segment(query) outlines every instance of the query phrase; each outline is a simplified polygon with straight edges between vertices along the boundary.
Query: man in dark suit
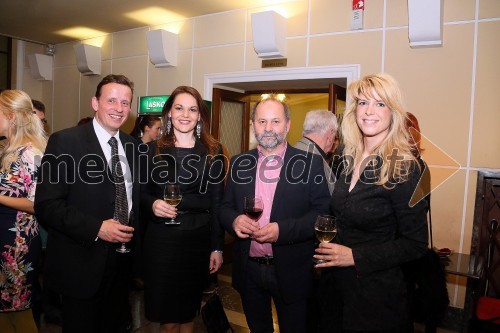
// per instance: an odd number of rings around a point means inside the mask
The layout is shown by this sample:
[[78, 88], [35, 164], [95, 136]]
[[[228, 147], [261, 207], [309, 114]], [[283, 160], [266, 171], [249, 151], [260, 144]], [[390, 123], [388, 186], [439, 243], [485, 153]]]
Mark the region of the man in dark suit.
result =
[[330, 194], [333, 192], [335, 181], [336, 180], [331, 168], [327, 161], [327, 153], [333, 148], [338, 127], [337, 119], [334, 113], [328, 110], [312, 110], [307, 113], [303, 125], [303, 136], [293, 147], [319, 155], [323, 158], [324, 171]]
[[[119, 130], [129, 115], [133, 94], [133, 84], [126, 76], [110, 74], [102, 79], [92, 100], [92, 106], [95, 111], [94, 120], [84, 125], [60, 131], [50, 137], [43, 159], [35, 199], [35, 211], [39, 220], [48, 230], [48, 237], [45, 273], [45, 284], [62, 295], [63, 332], [125, 332], [130, 321], [130, 309], [128, 301], [128, 284], [131, 255], [119, 253], [115, 250], [124, 242], [131, 248], [134, 232], [133, 213], [138, 211], [139, 192], [136, 169], [136, 140]], [[112, 163], [111, 145], [115, 142], [113, 138], [117, 140], [119, 163]], [[116, 214], [115, 203], [120, 207], [126, 207], [128, 214]], [[111, 165], [122, 172], [123, 177], [117, 178], [111, 171]], [[130, 226], [119, 223], [119, 218], [126, 222], [129, 216]], [[122, 184], [118, 184], [115, 179], [121, 179]], [[122, 191], [118, 194], [119, 185]]]
[[[254, 133], [259, 144], [258, 148], [234, 157], [231, 162], [231, 170], [220, 212], [220, 219], [225, 229], [235, 237], [233, 269], [232, 281], [234, 286], [240, 293], [248, 325], [252, 333], [274, 332], [271, 307], [271, 298], [274, 300], [281, 332], [307, 332], [307, 324], [308, 302], [312, 292], [313, 276], [314, 233], [313, 224], [319, 214], [327, 213], [330, 197], [327, 185], [324, 179], [323, 163], [320, 156], [299, 150], [288, 145], [285, 139], [290, 126], [290, 113], [287, 105], [271, 96], [256, 104], [251, 115]], [[243, 214], [244, 196], [261, 196], [264, 206], [264, 212], [256, 221]]]

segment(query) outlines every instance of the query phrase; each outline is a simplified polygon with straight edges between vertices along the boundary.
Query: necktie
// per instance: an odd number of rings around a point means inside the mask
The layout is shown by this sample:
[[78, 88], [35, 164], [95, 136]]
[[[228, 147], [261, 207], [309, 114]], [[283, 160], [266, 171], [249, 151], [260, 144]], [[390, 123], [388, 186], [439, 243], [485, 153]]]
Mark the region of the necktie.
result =
[[111, 147], [111, 168], [113, 180], [115, 184], [116, 191], [115, 206], [114, 219], [118, 221], [124, 225], [128, 225], [128, 204], [125, 185], [121, 164], [119, 160], [118, 149], [118, 145], [117, 141], [115, 137], [111, 137], [108, 143]]

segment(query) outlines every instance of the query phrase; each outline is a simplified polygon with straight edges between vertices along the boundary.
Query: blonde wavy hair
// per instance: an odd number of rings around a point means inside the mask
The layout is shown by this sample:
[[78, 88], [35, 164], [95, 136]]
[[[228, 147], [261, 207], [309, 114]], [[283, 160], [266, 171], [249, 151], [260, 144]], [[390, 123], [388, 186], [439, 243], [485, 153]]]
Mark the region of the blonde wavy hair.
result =
[[9, 122], [9, 127], [7, 136], [0, 148], [0, 160], [1, 168], [5, 170], [17, 158], [16, 151], [21, 147], [30, 144], [39, 151], [44, 152], [46, 146], [47, 140], [42, 123], [34, 112], [30, 96], [25, 92], [18, 90], [5, 90], [0, 95], [0, 110]]
[[[362, 96], [369, 98], [373, 98], [374, 92], [380, 97], [385, 104], [391, 111], [391, 119], [387, 136], [369, 153], [381, 158], [383, 162], [379, 170], [378, 180], [374, 183], [377, 185], [384, 185], [384, 187], [393, 187], [387, 182], [403, 182], [407, 180], [407, 176], [411, 167], [418, 164], [415, 157], [412, 153], [412, 147], [410, 143], [410, 135], [405, 125], [407, 116], [402, 103], [402, 95], [398, 84], [392, 76], [384, 73], [380, 73], [366, 76], [357, 81], [351, 83], [348, 88], [348, 94], [351, 101], [345, 112], [342, 123], [342, 130], [345, 147], [344, 154], [353, 158], [353, 163], [349, 163], [346, 167], [345, 171], [347, 174], [353, 171], [355, 166], [362, 162], [361, 160], [364, 152], [364, 145], [363, 134], [357, 124], [356, 115], [357, 105]], [[387, 158], [392, 155], [395, 150], [399, 157], [404, 157], [402, 160], [391, 166]]]

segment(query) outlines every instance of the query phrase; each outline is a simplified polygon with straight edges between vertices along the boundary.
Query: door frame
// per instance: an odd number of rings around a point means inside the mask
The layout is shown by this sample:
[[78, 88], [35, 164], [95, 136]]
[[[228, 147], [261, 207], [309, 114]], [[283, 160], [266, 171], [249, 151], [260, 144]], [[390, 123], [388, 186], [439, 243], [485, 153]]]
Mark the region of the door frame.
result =
[[220, 141], [220, 130], [221, 112], [222, 100], [229, 100], [233, 102], [240, 103], [243, 105], [243, 113], [242, 124], [243, 128], [241, 140], [241, 151], [248, 151], [248, 131], [247, 124], [249, 123], [250, 107], [249, 101], [248, 94], [244, 93], [240, 93], [219, 88], [214, 88], [212, 107], [211, 133], [214, 138]]
[[[262, 81], [288, 81], [305, 79], [346, 78], [348, 85], [360, 77], [360, 64], [351, 64], [349, 65], [321, 66], [311, 67], [285, 68], [235, 72], [205, 74], [204, 85], [204, 99], [212, 101], [212, 97], [214, 85], [221, 85], [229, 83], [259, 82]], [[346, 101], [348, 104], [348, 95]]]

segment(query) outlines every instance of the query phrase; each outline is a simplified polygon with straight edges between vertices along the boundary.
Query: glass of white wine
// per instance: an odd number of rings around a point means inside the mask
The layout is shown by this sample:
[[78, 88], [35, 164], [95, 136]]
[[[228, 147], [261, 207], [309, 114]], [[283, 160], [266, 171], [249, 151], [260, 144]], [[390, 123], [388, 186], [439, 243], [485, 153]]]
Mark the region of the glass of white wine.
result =
[[[334, 239], [337, 233], [337, 229], [336, 220], [334, 216], [326, 215], [319, 215], [316, 220], [314, 225], [314, 229], [316, 237], [321, 243], [328, 243]], [[313, 260], [316, 264], [325, 263], [328, 261], [326, 260], [313, 258]]]
[[[125, 243], [122, 243], [120, 247], [116, 249], [116, 252], [121, 253], [128, 253], [132, 250], [131, 249], [127, 247]], [[115, 211], [115, 216], [112, 218], [115, 220], [121, 222], [119, 219], [118, 214], [117, 215]], [[127, 224], [124, 225], [128, 225], [128, 221], [127, 220]]]
[[[180, 203], [182, 199], [182, 195], [180, 190], [180, 186], [177, 184], [167, 184], [164, 191], [164, 201], [168, 204], [174, 207], [176, 207]], [[176, 221], [174, 217], [173, 217], [169, 220], [165, 220], [165, 224], [171, 225], [180, 224], [180, 222]]]

